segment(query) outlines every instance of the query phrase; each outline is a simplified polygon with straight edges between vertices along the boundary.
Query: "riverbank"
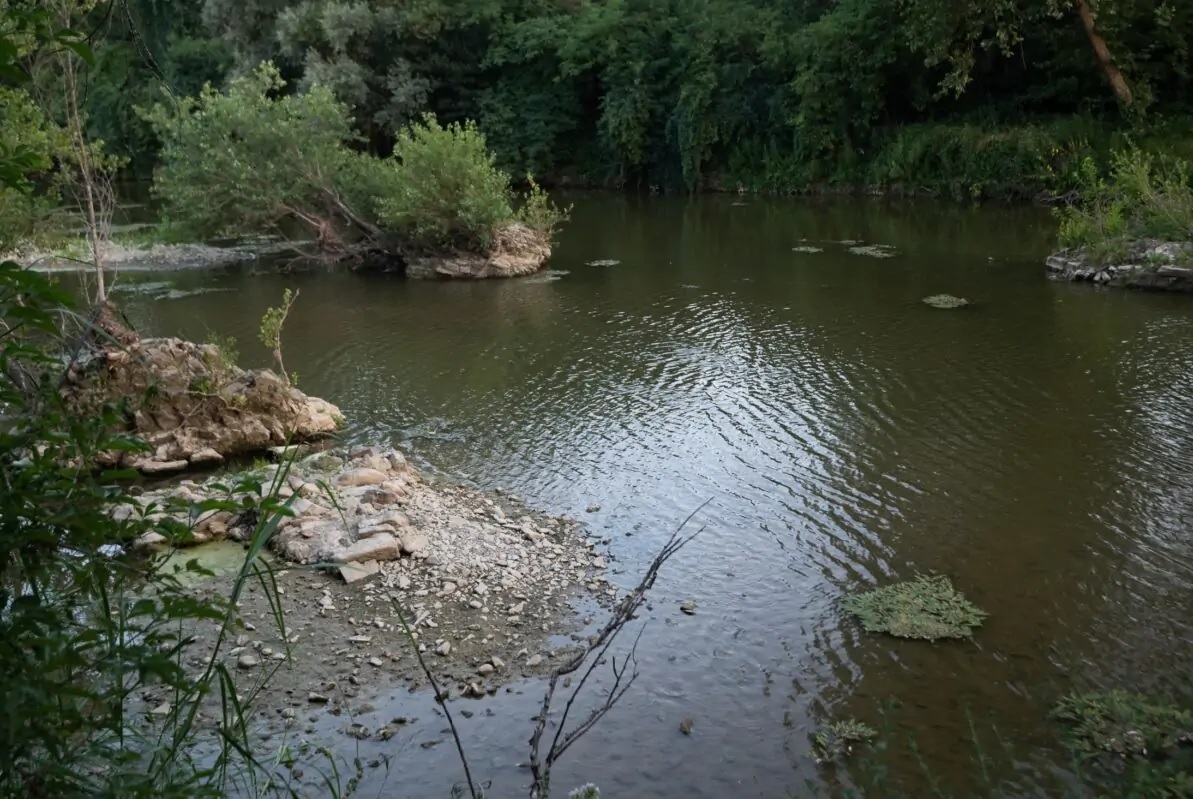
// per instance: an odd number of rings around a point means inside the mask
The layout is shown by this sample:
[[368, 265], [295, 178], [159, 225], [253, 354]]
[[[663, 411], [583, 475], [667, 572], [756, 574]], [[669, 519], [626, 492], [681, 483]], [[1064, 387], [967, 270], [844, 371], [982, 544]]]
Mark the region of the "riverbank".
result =
[[1060, 251], [1049, 256], [1045, 261], [1050, 274], [1056, 279], [1074, 282], [1089, 282], [1099, 285], [1137, 289], [1180, 292], [1193, 292], [1193, 242], [1166, 242], [1155, 240], [1139, 240], [1124, 246], [1122, 254], [1108, 259], [1101, 257], [1090, 248], [1080, 248]]
[[[286, 630], [271, 629], [275, 611], [264, 593], [250, 592], [240, 614], [245, 629], [237, 646], [226, 653], [228, 665], [251, 673], [275, 660], [287, 666], [280, 684], [270, 687], [270, 694], [294, 704], [325, 704], [329, 681], [351, 694], [367, 676], [420, 684], [425, 679], [398, 614], [405, 618], [435, 675], [463, 696], [483, 696], [517, 675], [543, 673], [558, 653], [548, 645], [549, 636], [577, 629], [571, 603], [583, 597], [594, 604], [611, 601], [617, 593], [604, 577], [607, 561], [576, 520], [539, 512], [506, 494], [486, 494], [461, 485], [423, 479], [397, 450], [369, 447], [319, 452], [298, 461], [259, 467], [241, 475], [217, 475], [202, 481], [188, 480], [140, 494], [121, 514], [224, 501], [247, 507], [255, 485], [286, 503], [286, 511], [269, 543]], [[177, 563], [194, 556], [202, 564], [213, 546], [247, 543], [259, 519], [256, 511], [237, 512], [211, 511], [194, 518], [185, 544], [201, 546], [172, 555]], [[137, 549], [157, 550], [169, 543], [152, 533], [137, 541]], [[287, 642], [303, 646], [287, 654]], [[217, 592], [229, 577], [209, 587]], [[216, 559], [228, 557], [215, 548]]]
[[[112, 271], [142, 272], [227, 267], [289, 252], [300, 254], [307, 241], [281, 241], [275, 238], [262, 237], [254, 240], [242, 240], [225, 244], [197, 243], [166, 243], [149, 240], [109, 241], [102, 244], [101, 253], [105, 268]], [[0, 260], [12, 260], [26, 268], [43, 272], [70, 272], [93, 268], [93, 257], [85, 240], [80, 237], [51, 247], [26, 247], [14, 252], [0, 254]]]

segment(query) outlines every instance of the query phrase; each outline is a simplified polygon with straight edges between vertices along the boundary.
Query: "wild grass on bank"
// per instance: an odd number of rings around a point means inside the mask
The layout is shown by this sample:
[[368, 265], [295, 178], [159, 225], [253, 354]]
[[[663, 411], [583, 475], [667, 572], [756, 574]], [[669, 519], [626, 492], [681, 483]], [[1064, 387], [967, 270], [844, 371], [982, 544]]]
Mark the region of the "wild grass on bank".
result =
[[1186, 161], [1150, 154], [1136, 146], [1114, 154], [1108, 178], [1102, 176], [1094, 163], [1088, 159], [1082, 163], [1079, 174], [1079, 198], [1072, 204], [1057, 210], [1059, 225], [1058, 241], [1064, 248], [1083, 248], [1094, 262], [1107, 263], [1125, 256], [1134, 242], [1144, 239], [1178, 242], [1193, 241], [1193, 185], [1190, 181], [1190, 165]]
[[[255, 796], [277, 795], [277, 764], [254, 742], [249, 720], [260, 681], [246, 686], [225, 664], [225, 654], [241, 625], [237, 604], [250, 583], [256, 583], [269, 603], [280, 641], [288, 638], [272, 570], [260, 556], [281, 520], [291, 512], [278, 495], [289, 467], [284, 464], [269, 485], [249, 478], [228, 484], [222, 497], [175, 507], [140, 503], [119, 485], [136, 474], [102, 469], [106, 453], [143, 450], [144, 443], [112, 432], [127, 409], [109, 407], [94, 415], [71, 414], [57, 390], [64, 368], [63, 351], [79, 358], [92, 347], [111, 345], [40, 275], [8, 263], [0, 266], [0, 318], [5, 344], [0, 351], [0, 404], [6, 411], [0, 431], [0, 621], [0, 699], [6, 711], [0, 721], [0, 795], [31, 797], [221, 797], [245, 788]], [[195, 591], [189, 576], [208, 573], [195, 560], [176, 566], [121, 554], [121, 548], [151, 533], [175, 547], [192, 540], [191, 522], [217, 510], [233, 513], [251, 527], [243, 566], [224, 595]], [[66, 342], [61, 324], [64, 317], [83, 328]], [[214, 631], [200, 650], [194, 646], [199, 630]]]
[[775, 193], [831, 193], [852, 192], [934, 197], [959, 201], [1009, 201], [1062, 202], [1073, 199], [1086, 189], [1085, 163], [1091, 163], [1096, 173], [1105, 176], [1112, 170], [1114, 154], [1135, 144], [1142, 151], [1177, 162], [1193, 162], [1193, 147], [1187, 135], [1188, 119], [1160, 119], [1133, 127], [1084, 116], [1072, 116], [1015, 124], [993, 119], [947, 122], [923, 122], [874, 130], [871, 141], [837, 149], [828, 155], [806, 151], [797, 141], [788, 147], [743, 142], [732, 151], [717, 186]]

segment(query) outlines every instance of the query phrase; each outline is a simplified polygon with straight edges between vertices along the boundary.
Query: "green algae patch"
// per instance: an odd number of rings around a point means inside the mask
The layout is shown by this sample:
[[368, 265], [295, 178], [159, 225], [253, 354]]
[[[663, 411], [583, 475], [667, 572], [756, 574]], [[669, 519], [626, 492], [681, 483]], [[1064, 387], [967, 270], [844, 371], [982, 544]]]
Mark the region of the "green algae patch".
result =
[[844, 609], [857, 618], [866, 631], [886, 633], [895, 637], [933, 641], [948, 638], [967, 638], [981, 625], [987, 614], [967, 600], [961, 593], [955, 590], [947, 576], [919, 576], [914, 579], [850, 596], [845, 599]]
[[1071, 748], [1084, 755], [1110, 754], [1139, 758], [1167, 758], [1182, 748], [1193, 747], [1193, 711], [1181, 709], [1129, 691], [1113, 690], [1106, 692], [1072, 694], [1061, 700], [1052, 711], [1052, 717], [1067, 728], [1066, 740]]
[[930, 295], [922, 299], [923, 303], [931, 307], [939, 309], [955, 309], [968, 306], [970, 303], [967, 299], [946, 294]]
[[887, 259], [896, 257], [898, 253], [894, 247], [889, 245], [876, 244], [878, 245], [861, 245], [848, 247], [848, 252], [856, 255], [881, 259]]
[[877, 731], [865, 724], [853, 719], [830, 722], [812, 736], [814, 758], [821, 763], [842, 760], [848, 756], [856, 745], [867, 743], [878, 737]]

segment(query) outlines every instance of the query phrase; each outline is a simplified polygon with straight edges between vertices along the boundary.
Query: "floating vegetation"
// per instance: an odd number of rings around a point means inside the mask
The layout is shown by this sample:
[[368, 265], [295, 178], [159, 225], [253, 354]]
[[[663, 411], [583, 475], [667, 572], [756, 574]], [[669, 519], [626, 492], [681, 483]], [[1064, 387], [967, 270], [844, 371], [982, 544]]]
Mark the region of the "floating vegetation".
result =
[[119, 283], [111, 288], [111, 292], [143, 294], [157, 294], [169, 291], [173, 288], [173, 284], [169, 282], [155, 281], [147, 281], [136, 283]]
[[969, 637], [981, 624], [987, 614], [968, 601], [961, 593], [955, 590], [947, 576], [919, 576], [915, 579], [847, 597], [844, 603], [845, 610], [859, 619], [864, 629], [870, 632], [884, 632], [896, 637], [926, 640]]
[[858, 255], [883, 259], [896, 257], [897, 253], [892, 245], [860, 245], [847, 247], [849, 252]]
[[587, 266], [594, 267], [609, 267], [618, 265], [622, 262], [618, 260], [608, 259], [597, 259], [586, 263]]
[[853, 719], [828, 723], [812, 737], [814, 757], [818, 763], [840, 761], [851, 753], [854, 745], [866, 743], [877, 737], [877, 731], [865, 724]]
[[792, 252], [812, 254], [823, 252], [823, 248], [807, 245], [800, 245], [792, 248]]
[[930, 295], [922, 299], [923, 303], [934, 308], [943, 309], [954, 309], [964, 307], [971, 304], [967, 299], [946, 294]]
[[562, 279], [571, 273], [566, 270], [544, 270], [536, 274], [527, 277], [519, 278], [519, 283], [524, 285], [554, 282]]
[[229, 287], [207, 287], [188, 290], [173, 289], [159, 295], [155, 299], [173, 300], [211, 293], [228, 292], [236, 290]]
[[1108, 753], [1125, 757], [1154, 758], [1168, 757], [1181, 747], [1193, 746], [1193, 712], [1153, 701], [1143, 695], [1120, 690], [1070, 695], [1060, 701], [1052, 712], [1052, 717], [1069, 727], [1067, 741], [1075, 751], [1088, 755]]

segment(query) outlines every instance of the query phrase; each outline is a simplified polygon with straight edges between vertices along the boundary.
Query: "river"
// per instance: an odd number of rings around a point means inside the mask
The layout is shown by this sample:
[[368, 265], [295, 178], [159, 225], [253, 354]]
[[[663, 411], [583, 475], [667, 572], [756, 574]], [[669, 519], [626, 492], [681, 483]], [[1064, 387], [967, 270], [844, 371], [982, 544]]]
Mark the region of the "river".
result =
[[[303, 389], [341, 406], [356, 441], [392, 440], [430, 469], [515, 493], [548, 510], [580, 516], [608, 536], [616, 581], [631, 586], [672, 528], [705, 500], [700, 536], [665, 568], [638, 651], [640, 677], [627, 697], [557, 768], [556, 786], [598, 783], [607, 797], [761, 797], [835, 795], [854, 783], [868, 796], [923, 795], [935, 780], [947, 795], [969, 795], [992, 783], [1006, 796], [1054, 795], [1075, 780], [1046, 713], [1069, 690], [1117, 686], [1169, 694], [1187, 688], [1193, 641], [1193, 308], [1188, 297], [1109, 291], [1046, 281], [1043, 264], [1055, 225], [1042, 209], [973, 209], [922, 203], [784, 201], [729, 197], [634, 199], [608, 195], [578, 198], [548, 274], [518, 281], [445, 284], [349, 273], [254, 274], [252, 269], [121, 276], [122, 283], [168, 280], [176, 290], [219, 289], [170, 299], [129, 291], [121, 301], [143, 331], [202, 339], [212, 332], [239, 338], [244, 366], [267, 365], [255, 333], [262, 311], [291, 286], [302, 291], [284, 333], [285, 361]], [[942, 572], [991, 616], [972, 641], [929, 644], [866, 634], [840, 610], [844, 594], [918, 573]], [[526, 743], [541, 686], [527, 683], [480, 703], [464, 728], [475, 771], [493, 782], [492, 796], [524, 796]], [[392, 754], [391, 772], [370, 771], [359, 795], [445, 796], [459, 772], [448, 744], [428, 750], [365, 742], [363, 755]], [[809, 732], [825, 719], [856, 717], [882, 730], [887, 744], [843, 768], [818, 767], [809, 757]], [[428, 697], [397, 690], [378, 700], [379, 716], [417, 709], [438, 730]], [[969, 308], [937, 311], [918, 301], [937, 292], [969, 298]], [[895, 258], [850, 252], [848, 241], [892, 246]], [[686, 599], [697, 603], [694, 616], [677, 612]], [[357, 741], [338, 738], [350, 758]]]

